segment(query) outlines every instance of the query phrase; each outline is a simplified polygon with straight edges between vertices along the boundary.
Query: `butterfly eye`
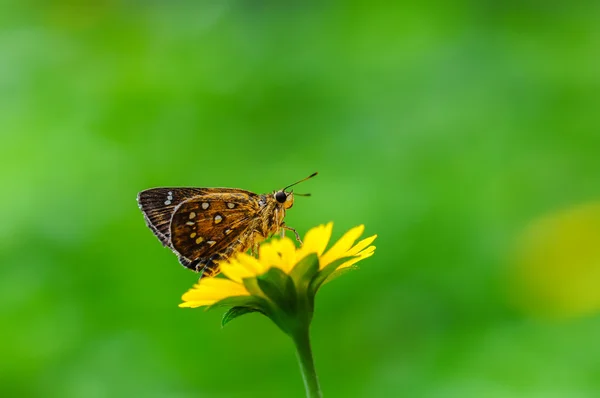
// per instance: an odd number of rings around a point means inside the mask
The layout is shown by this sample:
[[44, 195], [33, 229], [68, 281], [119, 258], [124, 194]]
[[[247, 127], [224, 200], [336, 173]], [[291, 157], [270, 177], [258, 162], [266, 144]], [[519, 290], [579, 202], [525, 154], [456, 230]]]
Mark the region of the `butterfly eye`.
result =
[[275, 199], [280, 203], [284, 203], [286, 200], [287, 196], [285, 192], [284, 191], [280, 191], [275, 194]]

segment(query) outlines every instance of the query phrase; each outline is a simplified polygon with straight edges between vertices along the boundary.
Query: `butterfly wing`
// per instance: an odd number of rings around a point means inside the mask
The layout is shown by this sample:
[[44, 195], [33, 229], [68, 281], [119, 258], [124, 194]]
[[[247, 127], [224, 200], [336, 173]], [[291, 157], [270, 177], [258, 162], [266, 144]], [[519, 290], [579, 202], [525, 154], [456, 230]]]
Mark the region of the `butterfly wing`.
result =
[[193, 264], [208, 264], [213, 260], [227, 258], [233, 251], [246, 251], [247, 239], [240, 239], [246, 236], [258, 214], [260, 210], [259, 195], [246, 191], [224, 193], [221, 189], [219, 192], [208, 192], [181, 203], [174, 211], [170, 225], [171, 246], [181, 257], [182, 264], [187, 259]]
[[138, 193], [138, 204], [144, 216], [147, 225], [162, 243], [174, 251], [182, 265], [198, 272], [203, 272], [202, 277], [215, 275], [219, 270], [214, 260], [226, 258], [236, 250], [245, 251], [248, 239], [244, 239], [251, 233], [252, 222], [256, 217], [260, 208], [258, 195], [245, 190], [229, 188], [153, 188]]
[[184, 201], [196, 196], [205, 194], [208, 189], [196, 188], [152, 188], [139, 193], [137, 199], [138, 205], [144, 216], [147, 225], [162, 243], [165, 246], [171, 247], [170, 242], [170, 234], [169, 227], [173, 213], [176, 207]]

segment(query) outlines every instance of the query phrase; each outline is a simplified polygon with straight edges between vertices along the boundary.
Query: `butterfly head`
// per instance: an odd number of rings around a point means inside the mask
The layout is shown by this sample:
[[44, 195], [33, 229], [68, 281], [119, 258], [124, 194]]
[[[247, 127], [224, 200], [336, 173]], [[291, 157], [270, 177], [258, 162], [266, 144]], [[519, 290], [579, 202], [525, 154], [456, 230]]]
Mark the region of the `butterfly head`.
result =
[[[316, 172], [301, 180], [289, 185], [282, 189], [273, 193], [274, 198], [279, 205], [283, 206], [284, 209], [288, 209], [292, 207], [294, 202], [294, 197], [293, 190], [289, 192], [285, 190], [299, 183], [307, 180], [317, 175]], [[310, 196], [310, 194], [297, 194], [300, 196]]]
[[275, 199], [279, 204], [283, 206], [284, 209], [288, 209], [292, 207], [294, 202], [293, 191], [287, 192], [283, 191], [285, 190], [279, 190], [281, 191], [276, 191], [273, 195]]

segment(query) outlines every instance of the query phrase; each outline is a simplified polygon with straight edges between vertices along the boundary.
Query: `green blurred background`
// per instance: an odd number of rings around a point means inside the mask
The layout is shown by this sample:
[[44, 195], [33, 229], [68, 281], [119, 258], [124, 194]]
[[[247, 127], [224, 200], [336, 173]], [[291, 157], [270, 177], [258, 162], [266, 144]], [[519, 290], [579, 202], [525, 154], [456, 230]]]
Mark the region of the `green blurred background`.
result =
[[3, 3], [0, 15], [0, 182], [0, 397], [302, 397], [303, 388], [291, 342], [265, 318], [252, 314], [220, 329], [221, 313], [177, 308], [181, 295], [197, 280], [148, 231], [135, 201], [137, 191], [156, 186], [229, 186], [265, 193], [319, 170], [320, 175], [296, 190], [314, 194], [297, 200], [286, 221], [303, 235], [312, 226], [334, 220], [334, 239], [354, 225], [365, 223], [365, 234], [379, 233], [376, 255], [362, 263], [360, 268], [320, 290], [312, 332], [316, 363], [325, 397], [600, 397], [600, 69], [600, 4], [596, 2], [437, 2], [420, 4], [383, 2], [213, 1], [182, 2], [102, 1], [85, 5], [69, 1]]

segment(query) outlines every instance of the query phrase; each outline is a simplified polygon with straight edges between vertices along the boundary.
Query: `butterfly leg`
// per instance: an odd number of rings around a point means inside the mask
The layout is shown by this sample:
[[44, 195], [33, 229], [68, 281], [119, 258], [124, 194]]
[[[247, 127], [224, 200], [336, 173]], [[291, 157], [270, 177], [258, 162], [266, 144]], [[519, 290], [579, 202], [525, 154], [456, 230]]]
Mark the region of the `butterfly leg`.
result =
[[259, 252], [259, 243], [254, 243], [251, 248], [251, 255], [257, 257]]
[[284, 224], [281, 225], [282, 229], [282, 235], [284, 234], [285, 230], [289, 230], [293, 232], [295, 235], [297, 241], [302, 245], [302, 241], [298, 233], [295, 229], [288, 226]]

